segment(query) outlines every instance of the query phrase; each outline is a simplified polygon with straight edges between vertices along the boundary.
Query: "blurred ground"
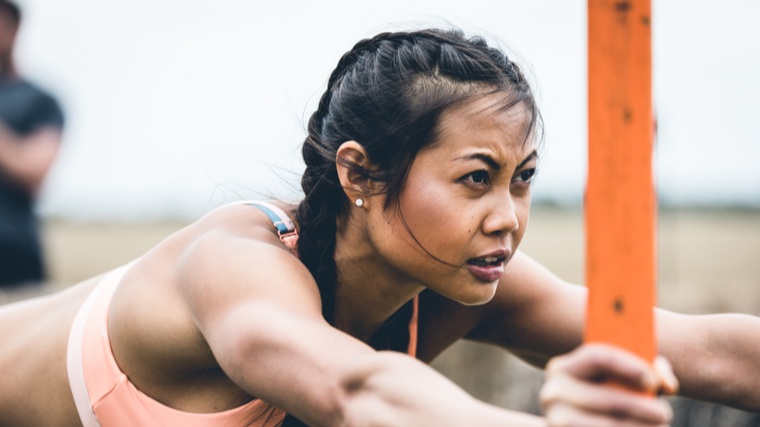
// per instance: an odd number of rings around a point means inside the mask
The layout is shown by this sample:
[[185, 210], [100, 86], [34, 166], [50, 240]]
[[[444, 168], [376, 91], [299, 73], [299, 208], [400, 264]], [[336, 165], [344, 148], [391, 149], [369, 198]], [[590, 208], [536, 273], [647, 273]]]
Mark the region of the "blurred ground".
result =
[[[760, 315], [760, 210], [720, 210], [666, 209], [659, 216], [659, 275], [660, 307], [686, 313], [740, 312]], [[151, 224], [75, 224], [53, 220], [46, 223], [44, 229], [47, 262], [49, 266], [49, 283], [41, 287], [28, 287], [10, 291], [0, 291], [0, 304], [60, 289], [125, 263], [141, 255], [170, 234], [187, 224], [180, 222], [171, 222]], [[542, 381], [542, 373], [498, 349], [480, 344], [461, 342], [448, 349], [432, 365], [478, 398], [509, 408], [538, 413], [536, 396]], [[533, 209], [527, 234], [521, 249], [565, 280], [575, 283], [583, 283], [583, 239], [582, 216], [581, 211], [540, 206]], [[711, 426], [760, 426], [760, 418], [734, 410], [677, 398], [673, 402], [676, 415], [674, 426], [704, 427]]]

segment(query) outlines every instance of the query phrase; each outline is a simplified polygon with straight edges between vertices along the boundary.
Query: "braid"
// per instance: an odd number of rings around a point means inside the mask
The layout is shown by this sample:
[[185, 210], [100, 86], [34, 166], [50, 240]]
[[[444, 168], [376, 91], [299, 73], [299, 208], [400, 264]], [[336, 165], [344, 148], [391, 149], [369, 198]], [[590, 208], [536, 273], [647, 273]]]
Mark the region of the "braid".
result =
[[[343, 193], [339, 184], [335, 184], [338, 176], [328, 178], [323, 176], [323, 168], [316, 166], [308, 166], [301, 183], [306, 195], [298, 207], [296, 213], [296, 218], [300, 226], [299, 241], [299, 255], [302, 262], [307, 267], [317, 283], [321, 296], [323, 316], [330, 324], [334, 324], [334, 298], [337, 269], [334, 259], [335, 241], [337, 218], [340, 213], [340, 208], [343, 204]], [[306, 157], [307, 146], [304, 145], [304, 157]], [[307, 151], [314, 151], [310, 147]]]
[[337, 227], [337, 219], [343, 204], [342, 189], [334, 165], [335, 152], [324, 145], [321, 137], [323, 121], [328, 112], [333, 90], [345, 71], [356, 58], [353, 50], [343, 55], [328, 81], [328, 88], [320, 99], [317, 111], [311, 116], [308, 126], [308, 135], [303, 145], [302, 152], [306, 167], [301, 183], [305, 196], [297, 208], [296, 219], [300, 225], [299, 242], [299, 257], [315, 279], [320, 292], [323, 316], [330, 324], [334, 324], [334, 298], [337, 275], [337, 267], [334, 260], [335, 238]]
[[[322, 307], [322, 315], [329, 324], [334, 325], [334, 317], [335, 285], [337, 277], [337, 268], [334, 258], [337, 218], [343, 205], [342, 192], [335, 168], [330, 165], [329, 159], [332, 151], [324, 145], [321, 137], [323, 120], [328, 111], [333, 89], [352, 59], [349, 52], [343, 56], [328, 80], [328, 87], [319, 102], [317, 110], [310, 118], [308, 125], [308, 135], [303, 144], [302, 153], [306, 166], [301, 182], [305, 197], [298, 205], [295, 216], [300, 228], [298, 245], [300, 259], [310, 272], [318, 285]], [[307, 427], [305, 423], [287, 413], [280, 427]]]
[[328, 80], [328, 87], [319, 102], [317, 111], [311, 116], [308, 126], [308, 134], [302, 149], [302, 154], [307, 167], [303, 175], [301, 184], [305, 195], [296, 212], [296, 218], [300, 226], [299, 241], [299, 257], [316, 281], [320, 292], [323, 316], [330, 324], [334, 323], [334, 304], [335, 286], [338, 273], [334, 259], [335, 239], [337, 228], [337, 219], [345, 202], [342, 189], [334, 166], [335, 152], [324, 145], [321, 136], [324, 118], [328, 113], [333, 92], [346, 72], [363, 54], [375, 51], [381, 43], [390, 37], [397, 38], [391, 33], [383, 33], [371, 39], [365, 39], [356, 44], [352, 50], [343, 55]]

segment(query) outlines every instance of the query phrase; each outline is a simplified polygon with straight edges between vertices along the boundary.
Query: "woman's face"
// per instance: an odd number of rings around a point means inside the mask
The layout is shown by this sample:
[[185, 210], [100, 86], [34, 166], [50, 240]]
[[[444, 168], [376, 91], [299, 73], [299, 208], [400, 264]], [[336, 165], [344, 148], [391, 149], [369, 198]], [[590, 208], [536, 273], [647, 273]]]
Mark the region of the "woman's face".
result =
[[525, 134], [530, 118], [523, 103], [502, 111], [504, 94], [496, 93], [447, 109], [440, 117], [438, 141], [420, 151], [412, 165], [400, 196], [398, 209], [372, 209], [370, 237], [377, 250], [400, 273], [447, 297], [466, 304], [481, 304], [490, 300], [511, 256], [516, 250], [525, 232], [529, 216], [531, 181], [537, 162], [536, 144], [533, 135], [526, 142]]

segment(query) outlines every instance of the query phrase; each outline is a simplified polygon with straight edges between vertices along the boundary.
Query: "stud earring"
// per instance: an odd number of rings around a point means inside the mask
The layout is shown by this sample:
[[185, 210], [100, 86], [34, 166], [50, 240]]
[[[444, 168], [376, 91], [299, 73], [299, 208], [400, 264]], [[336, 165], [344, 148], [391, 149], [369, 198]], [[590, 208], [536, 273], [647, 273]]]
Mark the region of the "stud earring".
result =
[[357, 207], [361, 207], [365, 204], [364, 203], [363, 199], [359, 198], [357, 199], [356, 199], [355, 203]]

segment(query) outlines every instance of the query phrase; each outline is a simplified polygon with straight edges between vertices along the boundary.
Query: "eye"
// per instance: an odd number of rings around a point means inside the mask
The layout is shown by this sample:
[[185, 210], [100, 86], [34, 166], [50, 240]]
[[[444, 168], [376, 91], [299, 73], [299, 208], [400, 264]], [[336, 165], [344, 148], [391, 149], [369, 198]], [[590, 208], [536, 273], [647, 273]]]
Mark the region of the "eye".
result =
[[532, 168], [523, 171], [518, 174], [515, 179], [517, 182], [530, 183], [532, 180], [536, 172], [536, 168]]
[[486, 185], [489, 183], [489, 175], [487, 171], [483, 170], [479, 170], [468, 174], [463, 177], [462, 176], [462, 180], [479, 186]]

